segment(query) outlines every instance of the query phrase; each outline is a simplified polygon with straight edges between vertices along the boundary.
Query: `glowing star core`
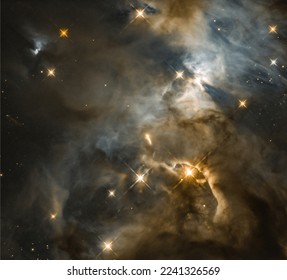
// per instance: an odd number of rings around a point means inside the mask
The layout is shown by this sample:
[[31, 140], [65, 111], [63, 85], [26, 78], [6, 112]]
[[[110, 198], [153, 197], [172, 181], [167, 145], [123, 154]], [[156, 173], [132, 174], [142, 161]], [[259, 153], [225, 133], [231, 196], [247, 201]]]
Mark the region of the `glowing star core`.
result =
[[52, 69], [47, 69], [47, 76], [50, 77], [55, 77], [55, 69], [50, 68]]
[[144, 175], [137, 175], [137, 182], [144, 182]]
[[186, 177], [189, 177], [193, 175], [193, 170], [191, 168], [187, 167], [184, 172]]
[[108, 196], [111, 197], [115, 197], [115, 190], [109, 190], [109, 192]]
[[239, 100], [239, 108], [247, 108], [247, 100]]
[[176, 79], [184, 79], [184, 71], [176, 71]]
[[174, 189], [175, 189], [184, 181], [186, 181], [190, 183], [194, 186], [203, 185], [207, 182], [207, 180], [205, 176], [199, 169], [198, 165], [195, 165], [195, 166], [188, 163], [176, 163], [174, 167], [174, 169], [178, 172], [179, 172], [180, 179], [177, 183], [173, 188]]
[[136, 10], [136, 18], [140, 18], [138, 17], [144, 18], [145, 17], [144, 14], [144, 9], [140, 10]]
[[57, 215], [58, 214], [54, 213], [50, 215], [50, 219], [53, 220], [55, 220], [57, 216]]
[[64, 29], [59, 29], [59, 37], [62, 38], [68, 38], [68, 33], [69, 29], [65, 28], [66, 29], [62, 28]]
[[112, 251], [112, 242], [104, 242], [103, 251]]
[[270, 66], [277, 66], [277, 58], [275, 59], [270, 59]]
[[269, 33], [277, 33], [277, 25], [273, 25], [275, 26], [269, 26]]

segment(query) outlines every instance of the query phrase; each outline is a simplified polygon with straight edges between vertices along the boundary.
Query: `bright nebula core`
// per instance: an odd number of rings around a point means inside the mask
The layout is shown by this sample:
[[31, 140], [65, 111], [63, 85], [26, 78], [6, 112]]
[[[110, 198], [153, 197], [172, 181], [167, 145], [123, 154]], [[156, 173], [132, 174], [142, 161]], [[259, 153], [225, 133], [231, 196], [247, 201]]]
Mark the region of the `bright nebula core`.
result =
[[148, 1], [132, 0], [48, 0], [4, 0], [2, 4], [2, 59], [1, 82], [2, 120], [1, 217], [1, 258], [6, 259], [287, 259], [287, 2], [283, 0], [152, 0]]

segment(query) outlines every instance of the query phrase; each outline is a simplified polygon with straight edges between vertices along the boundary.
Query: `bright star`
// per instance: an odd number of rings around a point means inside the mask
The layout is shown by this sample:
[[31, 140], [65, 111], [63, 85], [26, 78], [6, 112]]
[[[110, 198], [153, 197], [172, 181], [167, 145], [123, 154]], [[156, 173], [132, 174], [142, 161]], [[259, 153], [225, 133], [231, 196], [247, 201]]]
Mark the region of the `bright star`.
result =
[[152, 189], [148, 183], [146, 182], [146, 178], [148, 174], [151, 169], [147, 169], [144, 173], [140, 174], [139, 174], [132, 168], [126, 163], [125, 163], [128, 168], [133, 172], [136, 178], [136, 180], [134, 182], [128, 189], [124, 194], [124, 195], [130, 190], [135, 187], [138, 183], [142, 183], [139, 185], [144, 185], [152, 191]]
[[276, 59], [272, 60], [274, 59], [270, 59], [271, 63], [270, 62], [270, 66], [277, 66], [277, 57]]
[[277, 33], [277, 25], [273, 25], [275, 26], [269, 26], [269, 33]]
[[51, 69], [47, 69], [47, 76], [50, 77], [55, 77], [55, 69], [53, 68], [49, 68]]
[[112, 242], [104, 242], [103, 247], [103, 251], [112, 251]]
[[111, 197], [115, 197], [115, 190], [109, 190], [109, 195], [107, 196]]
[[140, 18], [138, 17], [144, 18], [145, 17], [144, 14], [144, 9], [140, 10], [136, 10], [136, 18]]
[[55, 220], [57, 216], [57, 214], [56, 213], [52, 213], [51, 215], [50, 213], [50, 218], [51, 220]]
[[68, 38], [68, 33], [69, 29], [65, 28], [66, 29], [59, 29], [59, 37], [62, 38]]
[[184, 79], [184, 71], [176, 71], [176, 79]]
[[101, 252], [97, 255], [99, 256], [106, 251], [111, 252], [116, 256], [118, 255], [114, 252], [112, 247], [113, 241], [109, 241], [107, 242], [103, 242], [101, 246], [102, 248]]
[[185, 176], [188, 177], [192, 176], [193, 174], [193, 170], [191, 168], [187, 167], [185, 170]]
[[247, 108], [247, 100], [239, 100], [239, 108]]
[[137, 175], [137, 182], [144, 182], [144, 175]]

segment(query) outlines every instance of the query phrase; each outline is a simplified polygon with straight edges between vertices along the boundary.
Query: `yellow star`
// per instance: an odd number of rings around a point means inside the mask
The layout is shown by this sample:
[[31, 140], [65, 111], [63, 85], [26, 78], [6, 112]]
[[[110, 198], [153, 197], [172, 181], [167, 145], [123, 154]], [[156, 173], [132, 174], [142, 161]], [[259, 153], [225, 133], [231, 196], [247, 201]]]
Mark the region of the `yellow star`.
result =
[[247, 108], [247, 100], [239, 100], [239, 108]]
[[144, 18], [145, 17], [144, 14], [144, 9], [140, 10], [136, 10], [136, 18], [140, 18], [138, 17]]
[[185, 176], [188, 177], [192, 176], [193, 174], [193, 170], [191, 168], [187, 167], [185, 170]]
[[57, 214], [56, 213], [52, 213], [51, 215], [50, 213], [50, 218], [51, 220], [55, 220], [57, 216]]
[[103, 251], [112, 251], [112, 242], [104, 242], [103, 247]]
[[68, 33], [69, 29], [67, 28], [62, 28], [64, 29], [59, 29], [59, 37], [62, 38], [68, 38]]
[[273, 25], [275, 26], [269, 26], [269, 33], [277, 33], [277, 25]]
[[137, 175], [137, 182], [144, 182], [144, 175]]
[[50, 68], [48, 69], [47, 70], [47, 76], [50, 77], [55, 77], [55, 69], [54, 68]]

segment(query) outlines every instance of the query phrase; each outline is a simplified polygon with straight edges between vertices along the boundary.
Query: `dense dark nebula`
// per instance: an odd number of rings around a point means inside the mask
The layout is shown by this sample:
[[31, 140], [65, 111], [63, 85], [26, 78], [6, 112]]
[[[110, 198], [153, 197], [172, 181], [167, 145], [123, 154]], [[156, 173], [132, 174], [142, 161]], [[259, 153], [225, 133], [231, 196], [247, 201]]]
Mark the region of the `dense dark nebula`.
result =
[[175, 0], [127, 1], [81, 0], [59, 1], [5, 0], [2, 4], [2, 59], [1, 82], [2, 118], [1, 220], [1, 259], [287, 259], [287, 13], [287, 1], [249, 0]]

